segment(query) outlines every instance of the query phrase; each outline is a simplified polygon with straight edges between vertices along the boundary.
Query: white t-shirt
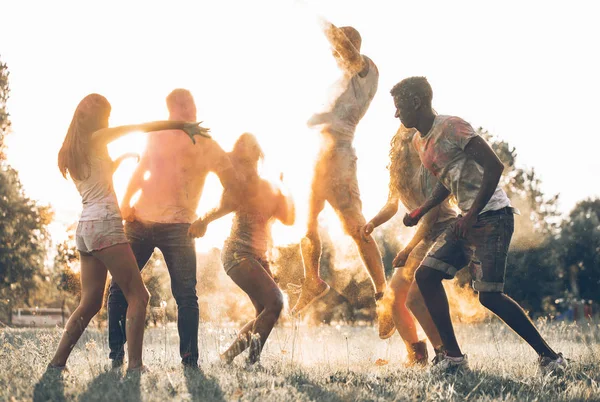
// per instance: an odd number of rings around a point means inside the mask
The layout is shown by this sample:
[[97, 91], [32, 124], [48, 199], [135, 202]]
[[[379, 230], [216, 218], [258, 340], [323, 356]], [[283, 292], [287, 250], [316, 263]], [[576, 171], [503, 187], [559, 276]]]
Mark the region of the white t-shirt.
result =
[[113, 162], [108, 154], [106, 147], [92, 151], [96, 153], [90, 156], [90, 175], [86, 179], [80, 180], [73, 179], [78, 191], [82, 198], [83, 209], [81, 214], [80, 221], [108, 220], [117, 219], [122, 219], [116, 195], [114, 191], [112, 178], [113, 172]]
[[334, 86], [335, 90], [332, 101], [329, 108], [330, 118], [325, 124], [328, 131], [336, 136], [335, 140], [353, 141], [356, 128], [359, 122], [365, 114], [377, 90], [378, 86], [379, 73], [377, 67], [369, 57], [363, 56], [369, 67], [367, 74], [362, 78], [359, 73], [352, 76], [344, 75]]
[[[464, 149], [471, 139], [478, 136], [471, 125], [459, 117], [439, 115], [435, 117], [431, 130], [423, 137], [420, 132], [413, 136], [413, 144], [424, 166], [435, 175], [442, 184], [456, 197], [459, 209], [464, 213], [469, 211], [481, 187], [483, 175], [483, 168], [465, 153]], [[489, 201], [480, 213], [496, 210], [510, 206], [510, 201], [503, 189], [498, 186]]]

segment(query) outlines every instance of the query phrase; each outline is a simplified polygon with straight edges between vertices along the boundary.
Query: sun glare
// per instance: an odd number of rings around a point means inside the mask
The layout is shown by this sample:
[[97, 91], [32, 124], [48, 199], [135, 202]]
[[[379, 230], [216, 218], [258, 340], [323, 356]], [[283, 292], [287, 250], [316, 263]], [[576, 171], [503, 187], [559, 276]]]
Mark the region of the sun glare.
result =
[[[323, 111], [331, 95], [331, 87], [340, 75], [317, 19], [311, 9], [298, 4], [280, 12], [289, 14], [287, 19], [273, 20], [266, 17], [263, 24], [253, 24], [253, 30], [243, 37], [237, 35], [216, 37], [208, 51], [237, 47], [237, 52], [222, 52], [218, 63], [183, 63], [173, 56], [178, 52], [185, 53], [185, 42], [148, 31], [148, 41], [161, 39], [161, 47], [168, 43], [169, 53], [165, 54], [160, 68], [144, 59], [131, 58], [118, 70], [109, 70], [99, 75], [103, 80], [84, 90], [104, 94], [112, 105], [111, 126], [159, 120], [168, 118], [165, 102], [166, 95], [175, 88], [188, 88], [196, 100], [198, 117], [225, 151], [230, 151], [237, 137], [244, 132], [251, 132], [257, 137], [266, 155], [260, 175], [277, 184], [283, 174], [283, 184], [296, 203], [296, 223], [290, 227], [275, 222], [272, 229], [274, 245], [283, 245], [299, 242], [306, 230], [309, 196], [315, 158], [319, 145], [319, 131], [307, 128], [306, 123], [313, 113]], [[376, 167], [361, 158], [361, 148], [372, 145], [372, 138], [358, 139], [368, 131], [361, 122], [357, 134], [357, 152], [359, 156], [359, 181], [363, 201], [367, 214], [371, 214], [382, 201], [382, 193], [368, 189], [377, 183], [372, 172]], [[198, 251], [206, 251], [214, 247], [220, 248], [229, 234], [232, 216], [227, 216], [211, 224], [205, 238], [196, 241]], [[113, 160], [126, 153], [144, 153], [148, 134], [133, 133], [109, 144], [109, 152]], [[199, 217], [218, 205], [223, 188], [216, 175], [209, 173], [197, 211]], [[135, 158], [126, 158], [114, 175], [114, 186], [119, 202], [123, 197], [129, 180], [136, 167]], [[331, 209], [327, 208], [320, 218], [337, 236], [342, 234], [341, 224]], [[239, 41], [251, 43], [268, 42], [269, 47], [253, 47], [253, 53], [246, 54]], [[129, 54], [120, 47], [115, 47], [114, 57], [127, 58]], [[79, 210], [72, 210], [72, 218], [62, 218], [64, 226], [75, 220]], [[239, 61], [251, 57], [262, 62], [239, 65]], [[272, 33], [283, 29], [286, 34], [273, 37]], [[77, 197], [72, 191], [63, 197]], [[65, 231], [56, 229], [59, 238]], [[243, 19], [235, 23], [245, 24]], [[128, 76], [127, 85], [122, 84]], [[371, 169], [366, 175], [364, 169]], [[69, 109], [65, 116], [73, 112]]]

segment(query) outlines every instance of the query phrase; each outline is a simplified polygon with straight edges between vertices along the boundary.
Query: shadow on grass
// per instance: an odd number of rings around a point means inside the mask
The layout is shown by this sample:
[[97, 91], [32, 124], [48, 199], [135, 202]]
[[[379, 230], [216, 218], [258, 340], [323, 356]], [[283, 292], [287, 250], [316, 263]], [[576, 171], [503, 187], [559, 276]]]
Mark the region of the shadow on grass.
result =
[[138, 372], [127, 373], [124, 377], [121, 371], [107, 369], [95, 377], [89, 384], [86, 390], [80, 395], [79, 400], [83, 402], [92, 401], [128, 401], [141, 402], [141, 376], [145, 375]]
[[50, 401], [66, 401], [64, 393], [64, 385], [63, 372], [53, 369], [47, 369], [34, 387], [33, 396], [33, 402]]
[[286, 376], [288, 383], [297, 389], [297, 391], [307, 396], [310, 400], [325, 401], [343, 401], [340, 395], [324, 388], [322, 384], [319, 384], [313, 381], [303, 372], [299, 372]]
[[529, 377], [522, 379], [496, 375], [474, 370], [472, 372], [454, 376], [451, 375], [443, 377], [446, 382], [452, 383], [455, 394], [465, 400], [476, 400], [480, 398], [495, 399], [503, 400], [510, 396], [518, 398], [520, 400], [545, 400], [558, 398], [568, 387], [572, 380], [572, 376], [556, 375], [549, 376]]
[[223, 392], [218, 382], [215, 378], [206, 376], [201, 369], [195, 369], [185, 368], [184, 373], [185, 379], [188, 390], [192, 397], [192, 401], [225, 401]]

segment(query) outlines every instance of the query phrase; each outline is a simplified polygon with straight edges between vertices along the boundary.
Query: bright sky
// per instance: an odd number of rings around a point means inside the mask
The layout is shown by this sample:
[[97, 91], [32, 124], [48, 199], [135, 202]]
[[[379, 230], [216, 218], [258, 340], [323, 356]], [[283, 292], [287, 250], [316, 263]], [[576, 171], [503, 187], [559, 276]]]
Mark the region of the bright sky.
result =
[[[336, 67], [315, 18], [320, 14], [338, 26], [353, 25], [363, 34], [363, 52], [374, 60], [380, 71], [379, 90], [356, 134], [359, 178], [367, 220], [386, 202], [388, 143], [398, 125], [389, 91], [398, 80], [411, 75], [426, 75], [434, 88], [434, 106], [439, 113], [456, 115], [501, 137], [517, 148], [519, 164], [536, 168], [547, 194], [561, 193], [561, 210], [566, 213], [582, 198], [600, 195], [600, 184], [593, 178], [600, 169], [600, 134], [598, 127], [588, 125], [597, 111], [600, 88], [600, 62], [596, 54], [600, 32], [598, 2], [510, 1], [499, 2], [463, 1], [315, 1], [284, 0], [262, 1], [107, 1], [101, 2], [0, 0], [0, 58], [10, 69], [11, 98], [8, 105], [14, 129], [7, 142], [9, 162], [18, 170], [28, 196], [52, 205], [58, 216], [52, 232], [58, 241], [64, 232], [64, 225], [75, 222], [80, 211], [80, 198], [71, 182], [63, 179], [56, 166], [57, 154], [78, 101], [91, 91], [105, 95], [112, 104], [112, 126], [167, 118], [164, 97], [175, 87], [189, 88], [195, 96], [199, 117], [227, 151], [238, 135], [247, 130], [256, 134], [267, 155], [265, 170], [274, 177], [282, 170], [298, 204], [298, 223], [291, 229], [276, 228], [286, 240], [299, 237], [304, 229], [308, 188], [318, 134], [305, 127], [305, 122], [325, 102], [328, 87], [337, 77]], [[111, 154], [144, 150], [145, 135], [134, 134], [110, 146]], [[214, 177], [208, 183], [199, 213], [215, 205], [221, 188]], [[199, 242], [202, 248], [221, 244], [229, 226], [225, 220], [212, 229], [217, 234]], [[135, 165], [133, 161], [125, 163], [114, 177], [119, 198]]]

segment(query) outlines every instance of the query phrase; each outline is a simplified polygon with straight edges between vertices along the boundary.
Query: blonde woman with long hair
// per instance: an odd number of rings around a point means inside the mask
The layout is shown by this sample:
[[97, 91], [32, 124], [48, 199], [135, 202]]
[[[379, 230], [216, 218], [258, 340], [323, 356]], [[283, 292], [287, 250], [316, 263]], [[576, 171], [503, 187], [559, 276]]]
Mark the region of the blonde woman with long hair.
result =
[[58, 157], [58, 167], [66, 179], [68, 174], [75, 184], [82, 198], [83, 207], [76, 234], [76, 241], [81, 263], [81, 301], [69, 319], [55, 354], [50, 363], [49, 368], [63, 369], [72, 350], [91, 319], [97, 314], [102, 305], [104, 290], [108, 271], [122, 289], [129, 304], [127, 334], [128, 344], [128, 370], [142, 369], [142, 347], [145, 317], [149, 295], [144, 285], [132, 251], [123, 230], [122, 219], [112, 180], [115, 165], [108, 153], [107, 144], [123, 135], [136, 131], [147, 132], [178, 129], [185, 131], [193, 140], [194, 135], [208, 135], [207, 131], [196, 123], [169, 121], [162, 121], [109, 128], [108, 123], [111, 107], [107, 99], [99, 94], [89, 94], [78, 104]]

